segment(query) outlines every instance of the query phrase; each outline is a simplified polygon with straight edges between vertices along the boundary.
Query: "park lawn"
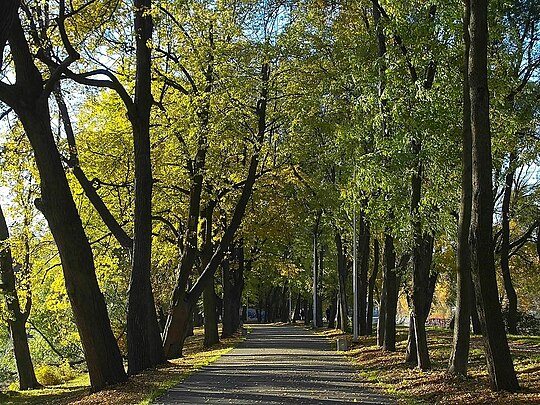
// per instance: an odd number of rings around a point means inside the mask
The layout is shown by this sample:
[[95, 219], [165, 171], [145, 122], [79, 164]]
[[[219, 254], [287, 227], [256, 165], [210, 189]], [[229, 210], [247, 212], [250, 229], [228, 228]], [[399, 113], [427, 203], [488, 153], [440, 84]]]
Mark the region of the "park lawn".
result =
[[[469, 378], [465, 380], [457, 380], [448, 376], [446, 370], [452, 342], [452, 332], [448, 329], [428, 327], [429, 352], [432, 363], [431, 371], [423, 372], [404, 363], [407, 338], [407, 329], [398, 327], [397, 340], [397, 351], [393, 353], [383, 353], [377, 345], [375, 337], [359, 337], [359, 342], [344, 353], [356, 366], [363, 385], [367, 388], [394, 396], [403, 404], [540, 404], [540, 336], [509, 336], [509, 341], [519, 382], [521, 387], [521, 392], [514, 394], [504, 392], [496, 393], [490, 390], [481, 337], [473, 336], [471, 342]], [[324, 334], [333, 340], [339, 336], [346, 336], [351, 346], [351, 335], [334, 330], [323, 330]]]
[[60, 405], [65, 404], [93, 405], [98, 404], [149, 404], [156, 398], [200, 368], [216, 360], [224, 354], [231, 350], [244, 339], [240, 334], [221, 340], [219, 344], [207, 349], [203, 348], [203, 331], [201, 327], [194, 330], [195, 335], [186, 339], [183, 358], [173, 360], [155, 369], [151, 369], [130, 378], [126, 383], [113, 386], [91, 395], [88, 374], [81, 374], [76, 378], [63, 384], [38, 390], [24, 391], [9, 391], [0, 393], [0, 404], [20, 405], [25, 404], [37, 405], [46, 404]]

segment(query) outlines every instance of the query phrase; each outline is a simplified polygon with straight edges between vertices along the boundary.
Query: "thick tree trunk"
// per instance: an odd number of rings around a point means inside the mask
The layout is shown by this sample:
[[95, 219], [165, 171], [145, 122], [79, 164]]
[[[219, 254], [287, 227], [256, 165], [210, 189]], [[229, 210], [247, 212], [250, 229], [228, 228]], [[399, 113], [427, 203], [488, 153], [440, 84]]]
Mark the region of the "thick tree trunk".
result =
[[394, 248], [394, 240], [392, 236], [388, 234], [385, 235], [384, 258], [384, 270], [383, 279], [385, 294], [385, 308], [383, 342], [382, 347], [383, 351], [396, 351], [396, 320], [398, 293], [398, 288], [396, 271], [395, 267], [396, 261], [396, 254]]
[[428, 350], [425, 323], [427, 319], [431, 302], [429, 298], [429, 288], [431, 260], [433, 247], [433, 236], [427, 235], [417, 243], [413, 251], [413, 278], [412, 309], [412, 317], [414, 324], [415, 339], [416, 343], [417, 364], [420, 369], [426, 370], [431, 367]]
[[507, 173], [505, 177], [505, 181], [502, 205], [502, 238], [500, 258], [504, 286], [508, 303], [508, 312], [507, 323], [508, 333], [513, 334], [517, 334], [517, 294], [512, 281], [509, 264], [510, 254], [510, 205], [515, 169], [516, 153], [510, 153], [508, 165], [509, 165]]
[[462, 153], [462, 180], [461, 207], [458, 228], [457, 269], [457, 288], [456, 307], [454, 318], [452, 352], [449, 360], [448, 373], [454, 375], [467, 376], [468, 359], [470, 343], [470, 329], [472, 285], [470, 248], [468, 241], [470, 228], [472, 197], [472, 140], [470, 114], [470, 102], [468, 78], [468, 72], [470, 41], [468, 28], [470, 17], [470, 9], [466, 1], [463, 24], [464, 50], [463, 104]]
[[492, 389], [516, 392], [519, 388], [507, 340], [498, 297], [498, 291], [495, 271], [492, 229], [493, 206], [491, 141], [489, 115], [489, 96], [487, 76], [487, 64], [488, 4], [487, 0], [470, 0], [470, 24], [469, 29], [471, 42], [470, 51], [469, 77], [471, 110], [472, 150], [472, 193], [471, 230], [470, 235], [473, 279], [477, 300], [478, 309], [483, 332], [486, 358]]
[[105, 302], [96, 279], [92, 252], [71, 194], [69, 187], [51, 129], [47, 94], [43, 91], [41, 75], [34, 64], [19, 19], [16, 18], [9, 37], [10, 47], [17, 74], [17, 83], [8, 90], [4, 88], [0, 95], [0, 99], [12, 107], [18, 115], [32, 146], [41, 181], [41, 198], [35, 201], [47, 220], [59, 251], [63, 269], [66, 288], [73, 310], [74, 316], [87, 362], [92, 390], [96, 391], [107, 385], [125, 381], [127, 377], [123, 367], [120, 352], [112, 332]]
[[[374, 293], [376, 281], [378, 275], [379, 269], [380, 252], [379, 241], [376, 239], [374, 239], [374, 260], [372, 273], [369, 279], [368, 303], [367, 310], [366, 335], [373, 335], [373, 321], [374, 299]], [[380, 307], [379, 309], [379, 315], [380, 313]]]
[[370, 230], [368, 221], [364, 213], [362, 213], [360, 223], [359, 248], [360, 260], [359, 283], [359, 335], [364, 336], [368, 334], [367, 318], [368, 318], [367, 310], [368, 294], [368, 278], [369, 266], [370, 244]]
[[219, 342], [218, 325], [218, 320], [216, 304], [216, 296], [214, 288], [214, 283], [212, 279], [203, 292], [204, 318], [204, 346], [209, 347]]
[[[412, 364], [418, 364], [418, 350], [417, 339], [415, 329], [415, 320], [411, 315], [409, 322], [409, 332], [406, 353], [406, 362]], [[428, 285], [424, 296], [425, 306], [423, 312], [426, 316], [423, 322], [425, 323], [429, 314], [433, 300], [438, 274], [439, 273], [433, 273], [429, 278]], [[409, 307], [412, 308], [412, 297], [408, 296]], [[431, 262], [433, 256], [429, 256], [425, 259]]]
[[16, 286], [16, 282], [11, 252], [8, 241], [9, 237], [9, 232], [5, 218], [1, 206], [0, 209], [0, 286], [6, 301], [5, 304], [8, 312], [8, 316], [7, 320], [11, 335], [16, 363], [19, 379], [19, 390], [25, 390], [41, 387], [36, 378], [28, 344], [26, 329], [26, 322], [30, 313], [31, 305], [31, 297], [30, 292], [27, 296], [25, 309], [22, 312]]
[[151, 268], [152, 224], [152, 170], [150, 154], [150, 113], [153, 100], [151, 92], [151, 50], [149, 43], [152, 37], [153, 23], [150, 11], [151, 7], [151, 0], [135, 0], [136, 64], [136, 72], [134, 104], [137, 114], [130, 117], [133, 129], [135, 174], [135, 201], [132, 270], [129, 289], [127, 327], [128, 355], [128, 374], [132, 375], [165, 361], [150, 278]]
[[[223, 322], [222, 337], [228, 337], [233, 335], [240, 327], [240, 316], [241, 300], [244, 283], [244, 278], [245, 260], [243, 242], [241, 241], [232, 249], [233, 253], [232, 260], [233, 268], [231, 268], [231, 263], [226, 263], [226, 259], [222, 264], [223, 276]], [[280, 304], [273, 299], [272, 304]], [[273, 313], [278, 313], [274, 309]]]

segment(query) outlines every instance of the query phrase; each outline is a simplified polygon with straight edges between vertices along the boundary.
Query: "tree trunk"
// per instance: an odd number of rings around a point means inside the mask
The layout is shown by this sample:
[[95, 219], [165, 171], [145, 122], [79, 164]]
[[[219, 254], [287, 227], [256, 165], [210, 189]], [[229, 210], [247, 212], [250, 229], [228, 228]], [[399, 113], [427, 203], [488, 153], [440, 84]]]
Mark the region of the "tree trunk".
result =
[[515, 169], [516, 153], [510, 153], [508, 165], [509, 165], [505, 180], [504, 191], [502, 205], [502, 227], [501, 259], [501, 268], [506, 295], [508, 302], [508, 312], [507, 323], [508, 333], [513, 334], [517, 334], [517, 294], [513, 284], [510, 272], [509, 260], [510, 256], [510, 205]]
[[72, 307], [88, 367], [92, 390], [96, 391], [108, 385], [125, 381], [127, 378], [115, 337], [112, 332], [105, 302], [97, 282], [92, 252], [71, 194], [51, 128], [47, 93], [43, 91], [41, 75], [35, 66], [19, 20], [15, 18], [9, 39], [11, 52], [17, 73], [17, 83], [8, 91], [4, 87], [0, 93], [0, 99], [10, 105], [18, 115], [32, 146], [41, 183], [41, 198], [36, 200], [36, 204], [47, 220], [59, 251], [63, 269], [66, 288]]
[[472, 140], [470, 114], [470, 102], [468, 78], [468, 71], [470, 40], [468, 28], [470, 17], [470, 9], [466, 4], [464, 14], [463, 28], [464, 47], [463, 107], [462, 150], [462, 182], [461, 205], [458, 228], [457, 267], [457, 288], [456, 307], [454, 318], [452, 351], [449, 361], [448, 372], [453, 375], [466, 376], [467, 372], [470, 340], [471, 297], [472, 293], [471, 260], [468, 239], [470, 227], [472, 198], [472, 155]]
[[347, 307], [346, 284], [347, 272], [344, 253], [343, 248], [343, 244], [341, 234], [336, 230], [335, 236], [335, 240], [337, 252], [337, 264], [339, 287], [339, 321], [338, 328], [344, 331], [348, 331], [348, 314]]
[[204, 318], [204, 346], [209, 347], [219, 342], [218, 325], [218, 321], [216, 303], [216, 296], [214, 288], [214, 283], [212, 279], [203, 292]]
[[414, 324], [415, 339], [416, 343], [417, 364], [420, 369], [426, 370], [431, 367], [428, 350], [425, 323], [427, 319], [431, 302], [429, 298], [429, 288], [431, 260], [433, 248], [433, 236], [427, 235], [419, 241], [419, 247], [416, 243], [413, 252], [413, 283], [412, 306], [412, 317]]
[[396, 320], [398, 293], [397, 277], [395, 268], [396, 260], [396, 254], [394, 248], [394, 240], [392, 236], [388, 234], [385, 234], [384, 261], [384, 267], [383, 282], [384, 284], [385, 298], [384, 335], [382, 347], [383, 351], [396, 351]]
[[229, 258], [225, 258], [221, 263], [222, 275], [223, 297], [222, 295], [223, 303], [222, 328], [222, 332], [221, 337], [224, 338], [232, 336], [234, 332], [233, 327], [233, 317], [234, 315], [232, 295], [233, 295], [233, 285]]
[[[373, 321], [374, 299], [374, 293], [376, 281], [378, 274], [379, 270], [380, 250], [378, 239], [374, 239], [374, 260], [372, 273], [369, 279], [368, 303], [367, 310], [366, 335], [373, 335]], [[379, 309], [379, 315], [380, 313], [380, 307]]]
[[370, 232], [369, 223], [364, 213], [362, 212], [360, 223], [360, 229], [359, 246], [360, 260], [359, 283], [359, 334], [362, 336], [369, 334], [367, 324], [368, 316], [367, 312], [368, 292], [368, 276], [369, 266], [370, 244]]
[[470, 281], [470, 293], [471, 313], [472, 333], [475, 335], [482, 335], [482, 328], [480, 323], [480, 319], [476, 299], [476, 295], [474, 290], [474, 286], [472, 280], [472, 275]]
[[298, 320], [300, 319], [301, 301], [301, 295], [302, 294], [298, 293], [295, 305], [293, 314], [292, 323], [294, 323]]
[[[219, 342], [218, 323], [218, 317], [215, 288], [215, 279], [212, 277], [203, 292], [204, 322], [204, 346], [209, 347]], [[211, 259], [213, 248], [212, 238], [213, 234], [213, 214], [216, 202], [210, 199], [203, 210], [203, 221], [201, 233], [201, 253], [200, 257], [201, 271], [207, 266]]]
[[386, 285], [388, 281], [388, 277], [386, 277], [386, 255], [383, 258], [383, 277], [380, 298], [379, 312], [379, 316], [377, 326], [377, 343], [381, 348], [384, 344], [385, 329], [386, 321], [387, 297], [386, 290]]
[[324, 248], [321, 246], [318, 257], [319, 261], [317, 282], [318, 280], [317, 297], [317, 307], [316, 311], [317, 315], [317, 323], [318, 327], [323, 327], [323, 293], [324, 295], [323, 288], [323, 283], [324, 261]]
[[313, 284], [312, 288], [313, 302], [313, 327], [316, 328], [320, 327], [318, 320], [318, 313], [319, 301], [320, 299], [318, 290], [319, 288], [319, 283], [318, 279], [319, 275], [318, 266], [319, 266], [318, 253], [318, 240], [317, 236], [318, 226], [318, 220], [313, 235]]
[[150, 279], [152, 255], [152, 166], [150, 159], [150, 112], [152, 105], [151, 77], [152, 61], [151, 49], [148, 44], [152, 39], [153, 22], [150, 11], [152, 4], [151, 0], [135, 0], [136, 64], [134, 103], [137, 111], [137, 117], [131, 117], [133, 129], [133, 143], [135, 151], [135, 218], [133, 244], [133, 264], [129, 286], [127, 325], [128, 349], [128, 374], [132, 375], [166, 361], [161, 342], [161, 337]]
[[129, 117], [132, 123], [135, 158], [135, 202], [132, 271], [129, 289], [127, 327], [128, 357], [128, 374], [132, 375], [165, 361], [150, 278], [151, 268], [152, 224], [152, 170], [150, 154], [150, 112], [153, 101], [151, 90], [151, 50], [149, 43], [152, 37], [153, 25], [151, 14], [151, 0], [135, 0], [134, 4], [136, 41], [136, 72], [134, 104], [137, 112], [136, 116]]
[[339, 292], [335, 291], [330, 295], [331, 299], [330, 310], [328, 320], [327, 318], [328, 324], [328, 329], [332, 329], [336, 328], [336, 319], [338, 303], [338, 293]]
[[25, 310], [21, 311], [20, 303], [17, 291], [11, 251], [9, 244], [9, 231], [7, 225], [1, 206], [0, 207], [0, 286], [6, 301], [6, 306], [8, 314], [7, 322], [10, 330], [13, 343], [14, 352], [19, 379], [19, 390], [25, 390], [41, 387], [36, 378], [30, 353], [25, 325], [30, 313], [31, 305], [31, 297], [30, 292], [27, 296]]
[[245, 261], [244, 246], [242, 238], [234, 249], [235, 256], [234, 256], [236, 267], [235, 271], [232, 274], [233, 285], [232, 296], [232, 307], [233, 313], [232, 322], [233, 332], [237, 332], [241, 324], [241, 317], [240, 313], [241, 307], [241, 302], [244, 285], [244, 274], [246, 267], [250, 268], [251, 264], [250, 261]]
[[493, 206], [491, 141], [489, 117], [489, 96], [487, 76], [487, 66], [488, 2], [484, 0], [470, 0], [470, 24], [469, 28], [471, 44], [469, 62], [469, 76], [471, 111], [472, 149], [472, 194], [471, 229], [470, 234], [473, 280], [475, 287], [478, 309], [483, 332], [486, 358], [492, 389], [516, 392], [519, 388], [507, 340], [498, 297], [498, 291], [495, 271], [492, 229]]

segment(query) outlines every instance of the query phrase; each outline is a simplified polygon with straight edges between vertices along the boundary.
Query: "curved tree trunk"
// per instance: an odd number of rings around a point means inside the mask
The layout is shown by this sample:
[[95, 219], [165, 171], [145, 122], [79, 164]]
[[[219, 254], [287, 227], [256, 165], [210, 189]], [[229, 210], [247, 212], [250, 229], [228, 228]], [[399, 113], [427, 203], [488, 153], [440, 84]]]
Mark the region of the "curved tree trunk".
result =
[[488, 4], [487, 0], [470, 0], [470, 23], [469, 30], [471, 37], [469, 73], [470, 97], [471, 107], [473, 200], [472, 205], [470, 240], [471, 244], [472, 271], [480, 319], [482, 326], [486, 358], [492, 389], [516, 392], [519, 388], [507, 340], [498, 297], [498, 291], [495, 271], [492, 229], [493, 205], [491, 141], [489, 115], [489, 96], [487, 74], [487, 64]]

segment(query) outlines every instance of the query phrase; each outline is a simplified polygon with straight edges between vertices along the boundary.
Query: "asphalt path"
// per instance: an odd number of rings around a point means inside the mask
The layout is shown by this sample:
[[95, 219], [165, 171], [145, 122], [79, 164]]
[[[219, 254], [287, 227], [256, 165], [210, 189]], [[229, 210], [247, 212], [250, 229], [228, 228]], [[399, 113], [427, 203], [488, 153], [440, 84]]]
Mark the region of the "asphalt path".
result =
[[252, 325], [246, 341], [216, 361], [189, 377], [156, 400], [155, 404], [344, 404], [352, 403], [361, 404], [391, 404], [396, 403], [388, 398], [366, 390], [357, 378], [353, 368], [342, 355], [335, 352], [330, 346], [327, 339], [301, 327], [261, 325]]

